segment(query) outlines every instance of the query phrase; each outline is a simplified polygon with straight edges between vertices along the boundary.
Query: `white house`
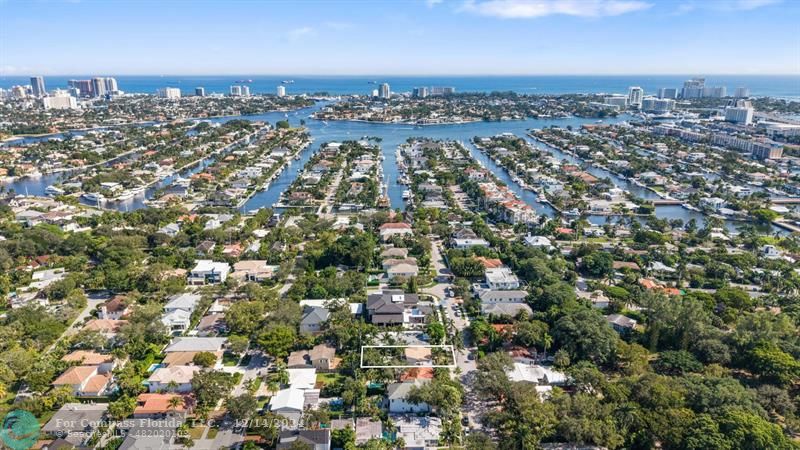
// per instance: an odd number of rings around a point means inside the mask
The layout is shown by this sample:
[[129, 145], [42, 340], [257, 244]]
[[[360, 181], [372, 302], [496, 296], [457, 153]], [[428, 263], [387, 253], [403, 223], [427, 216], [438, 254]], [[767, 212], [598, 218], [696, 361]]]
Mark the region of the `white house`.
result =
[[230, 271], [230, 264], [223, 262], [215, 262], [211, 260], [198, 260], [195, 267], [189, 272], [188, 283], [191, 285], [196, 285], [217, 284], [225, 282]]
[[507, 267], [500, 267], [498, 268], [491, 268], [486, 270], [485, 275], [486, 285], [493, 290], [506, 290], [517, 289], [521, 286], [518, 277]]
[[171, 391], [179, 393], [188, 393], [192, 391], [192, 387], [191, 382], [194, 376], [202, 368], [194, 366], [177, 366], [163, 367], [155, 370], [146, 382], [149, 392], [153, 393], [163, 391]]
[[467, 249], [473, 247], [483, 247], [487, 248], [490, 247], [490, 243], [484, 239], [480, 238], [458, 238], [453, 240], [453, 247], [457, 249]]
[[418, 404], [412, 403], [406, 399], [413, 385], [419, 387], [430, 381], [426, 379], [415, 379], [417, 380], [390, 384], [387, 389], [388, 409], [390, 413], [422, 413], [429, 412], [431, 408], [428, 404], [423, 402]]

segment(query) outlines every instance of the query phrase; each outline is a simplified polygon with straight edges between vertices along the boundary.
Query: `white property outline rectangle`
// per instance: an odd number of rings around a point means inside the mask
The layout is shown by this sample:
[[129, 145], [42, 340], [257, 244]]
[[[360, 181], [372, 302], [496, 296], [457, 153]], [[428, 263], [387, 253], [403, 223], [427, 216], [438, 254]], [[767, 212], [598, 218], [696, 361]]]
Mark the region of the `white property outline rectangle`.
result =
[[[375, 368], [446, 368], [453, 368], [457, 367], [457, 362], [454, 345], [449, 344], [444, 344], [440, 345], [362, 345], [360, 355], [360, 368], [364, 369]], [[431, 348], [448, 348], [450, 351], [453, 363], [446, 365], [427, 364], [421, 365], [373, 365], [365, 366], [363, 361], [365, 348]]]

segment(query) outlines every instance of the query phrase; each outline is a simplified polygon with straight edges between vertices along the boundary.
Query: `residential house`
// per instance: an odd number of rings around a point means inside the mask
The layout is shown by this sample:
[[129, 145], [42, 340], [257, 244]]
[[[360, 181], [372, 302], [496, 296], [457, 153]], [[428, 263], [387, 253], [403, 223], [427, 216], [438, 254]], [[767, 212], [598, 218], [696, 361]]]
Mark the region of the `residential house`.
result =
[[299, 425], [305, 405], [305, 394], [303, 390], [295, 388], [289, 388], [278, 391], [271, 399], [269, 403], [270, 411], [283, 417], [288, 420], [287, 428], [295, 428]]
[[304, 447], [313, 450], [331, 450], [331, 429], [317, 429], [313, 430], [307, 429], [300, 430], [285, 430], [281, 432], [276, 449], [281, 450], [295, 448], [300, 448], [297, 443], [305, 444]]
[[452, 240], [452, 244], [453, 248], [460, 249], [468, 249], [472, 247], [481, 247], [488, 248], [490, 247], [490, 243], [484, 239], [480, 238], [457, 238]]
[[[183, 418], [190, 410], [191, 399], [187, 396], [178, 394], [156, 393], [141, 393], [136, 400], [136, 406], [133, 415], [133, 419], [140, 419], [144, 418], [155, 419], [161, 419], [169, 417], [178, 417]], [[180, 403], [174, 405], [170, 403], [174, 397], [180, 399]]]
[[388, 411], [391, 413], [411, 413], [416, 414], [430, 412], [431, 408], [428, 404], [423, 402], [418, 404], [412, 403], [408, 400], [408, 395], [412, 387], [420, 387], [431, 380], [418, 379], [416, 380], [390, 384], [387, 388]]
[[606, 316], [606, 320], [611, 324], [615, 331], [621, 334], [626, 334], [633, 330], [637, 326], [637, 321], [626, 316], [619, 314], [613, 314]]
[[173, 332], [181, 332], [187, 330], [190, 326], [191, 316], [202, 297], [198, 294], [186, 293], [171, 296], [164, 308], [164, 314], [161, 320], [168, 329]]
[[384, 290], [384, 291], [368, 295], [367, 303], [367, 314], [369, 319], [373, 324], [380, 325], [402, 325], [404, 322], [404, 313], [407, 308], [411, 308], [417, 306], [419, 302], [419, 297], [415, 294], [407, 294], [400, 290]]
[[147, 386], [150, 393], [154, 393], [166, 391], [181, 393], [188, 393], [192, 391], [192, 380], [195, 374], [202, 369], [197, 366], [171, 366], [156, 369], [146, 381]]
[[328, 309], [324, 307], [305, 307], [302, 316], [299, 327], [301, 333], [317, 334], [323, 331], [323, 326], [330, 316], [330, 313]]
[[412, 226], [406, 223], [399, 222], [397, 223], [385, 223], [379, 227], [379, 233], [381, 240], [385, 242], [391, 240], [395, 236], [401, 236], [413, 234]]
[[509, 267], [502, 267], [500, 268], [487, 269], [485, 273], [485, 278], [486, 284], [490, 289], [497, 290], [507, 290], [518, 289], [521, 285], [519, 280]]
[[233, 271], [230, 276], [236, 279], [247, 282], [255, 282], [260, 283], [273, 277], [280, 266], [274, 265], [268, 265], [266, 260], [247, 260], [245, 261], [240, 261], [234, 264]]
[[190, 271], [188, 281], [189, 285], [197, 285], [216, 284], [223, 283], [226, 279], [230, 270], [230, 264], [223, 262], [215, 262], [211, 260], [198, 260], [195, 267]]
[[101, 372], [101, 365], [86, 365], [84, 366], [74, 366], [67, 369], [51, 383], [55, 387], [69, 387], [73, 395], [77, 397], [95, 397], [107, 395], [109, 389], [112, 377], [110, 372]]
[[125, 298], [121, 296], [116, 296], [98, 307], [98, 317], [101, 319], [119, 320], [131, 313], [131, 308], [128, 306]]
[[41, 434], [60, 440], [66, 441], [64, 448], [92, 448], [88, 444], [93, 434], [105, 423], [108, 407], [108, 403], [67, 403], [60, 408], [41, 429]]

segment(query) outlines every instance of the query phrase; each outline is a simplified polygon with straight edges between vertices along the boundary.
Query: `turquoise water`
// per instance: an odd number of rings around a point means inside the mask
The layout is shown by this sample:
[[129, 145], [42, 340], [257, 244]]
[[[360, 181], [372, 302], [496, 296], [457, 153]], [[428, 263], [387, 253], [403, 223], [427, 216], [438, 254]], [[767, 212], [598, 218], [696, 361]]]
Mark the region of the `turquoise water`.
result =
[[[300, 159], [296, 160], [271, 183], [268, 189], [257, 193], [242, 207], [243, 212], [274, 205], [308, 160], [324, 142], [337, 142], [360, 139], [366, 137], [378, 137], [382, 139], [380, 144], [385, 158], [383, 162], [384, 177], [392, 207], [403, 209], [402, 191], [408, 188], [397, 183], [399, 177], [396, 161], [396, 147], [414, 137], [457, 140], [462, 142], [475, 158], [491, 171], [524, 201], [533, 207], [539, 214], [552, 216], [554, 212], [547, 204], [540, 203], [532, 192], [524, 190], [511, 179], [507, 172], [474, 147], [469, 141], [476, 136], [489, 136], [508, 132], [527, 139], [531, 144], [552, 152], [557, 158], [580, 164], [576, 158], [526, 138], [526, 133], [531, 129], [548, 127], [554, 125], [561, 127], [571, 126], [576, 128], [585, 123], [596, 123], [594, 119], [569, 118], [565, 119], [530, 119], [519, 121], [493, 122], [477, 122], [465, 124], [416, 127], [410, 125], [336, 121], [325, 122], [314, 120], [307, 117], [326, 103], [319, 103], [313, 107], [305, 108], [288, 114], [277, 112], [244, 117], [250, 120], [262, 120], [271, 123], [286, 119], [294, 126], [299, 126], [302, 119], [315, 142], [300, 153]], [[23, 179], [7, 185], [7, 189], [34, 195], [44, 195], [45, 188], [56, 181], [70, 177], [62, 174], [45, 176], [35, 179]], [[658, 198], [654, 193], [598, 168], [587, 168], [590, 173], [602, 178], [609, 177], [615, 185], [632, 193], [637, 197], [649, 199]], [[700, 224], [704, 223], [704, 217], [701, 213], [687, 210], [678, 206], [656, 207], [656, 216], [669, 219], [681, 218], [685, 222], [693, 218]], [[124, 203], [109, 203], [105, 206], [125, 210], [131, 210], [144, 207], [143, 198], [136, 198]], [[196, 167], [182, 173], [184, 177], [201, 170], [213, 162], [213, 158], [209, 158]], [[148, 199], [156, 189], [170, 185], [175, 177], [169, 177], [146, 192]], [[211, 119], [216, 123], [242, 118], [242, 115]], [[607, 219], [603, 215], [589, 218], [592, 223], [603, 224]], [[605, 123], [620, 122], [626, 118], [607, 119]], [[731, 221], [728, 228], [735, 229], [735, 224]]]
[[[385, 75], [363, 76], [298, 76], [252, 75], [224, 76], [132, 76], [120, 75], [116, 77], [120, 89], [127, 92], [151, 94], [164, 87], [179, 87], [183, 93], [193, 95], [195, 87], [202, 86], [207, 93], [228, 93], [230, 86], [241, 80], [253, 80], [248, 84], [252, 93], [275, 93], [275, 88], [284, 81], [294, 80], [294, 83], [284, 85], [289, 94], [324, 92], [336, 95], [345, 94], [368, 94], [377, 87], [375, 83], [388, 82], [394, 92], [410, 92], [415, 86], [453, 86], [459, 92], [513, 91], [522, 94], [607, 93], [625, 93], [630, 86], [642, 86], [647, 94], [655, 94], [659, 88], [666, 87], [680, 88], [684, 80], [699, 74], [681, 75], [571, 76], [567, 75], [549, 76], [389, 76]], [[706, 85], [711, 86], [726, 86], [729, 94], [733, 94], [736, 87], [744, 86], [749, 87], [753, 96], [770, 96], [800, 99], [800, 75], [766, 76], [736, 75], [716, 75], [706, 77]], [[46, 89], [65, 88], [69, 79], [87, 79], [93, 75], [45, 76]], [[14, 85], [26, 85], [30, 83], [29, 77], [0, 77], [0, 88], [8, 88]], [[104, 76], [115, 76], [112, 74], [100, 74]]]

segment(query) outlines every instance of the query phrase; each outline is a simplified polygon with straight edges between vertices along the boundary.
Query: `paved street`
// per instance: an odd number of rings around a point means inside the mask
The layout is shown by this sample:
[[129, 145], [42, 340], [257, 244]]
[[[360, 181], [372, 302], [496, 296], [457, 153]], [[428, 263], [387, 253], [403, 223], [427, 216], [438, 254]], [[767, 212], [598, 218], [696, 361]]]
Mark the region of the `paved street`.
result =
[[[456, 364], [460, 371], [459, 378], [465, 388], [464, 402], [462, 408], [462, 413], [468, 417], [471, 428], [480, 423], [478, 419], [482, 409], [475, 393], [472, 388], [477, 369], [475, 360], [469, 360], [470, 346], [467, 329], [471, 323], [469, 319], [463, 312], [457, 317], [455, 313], [459, 308], [446, 293], [454, 286], [450, 282], [442, 283], [441, 282], [429, 288], [423, 289], [424, 293], [430, 294], [436, 297], [435, 304], [443, 307], [445, 315], [453, 324], [454, 328], [460, 331], [463, 341], [463, 350], [455, 350]], [[450, 275], [451, 273], [445, 262], [443, 255], [443, 242], [437, 240], [432, 242], [431, 260], [435, 273], [434, 278], [443, 275]]]

